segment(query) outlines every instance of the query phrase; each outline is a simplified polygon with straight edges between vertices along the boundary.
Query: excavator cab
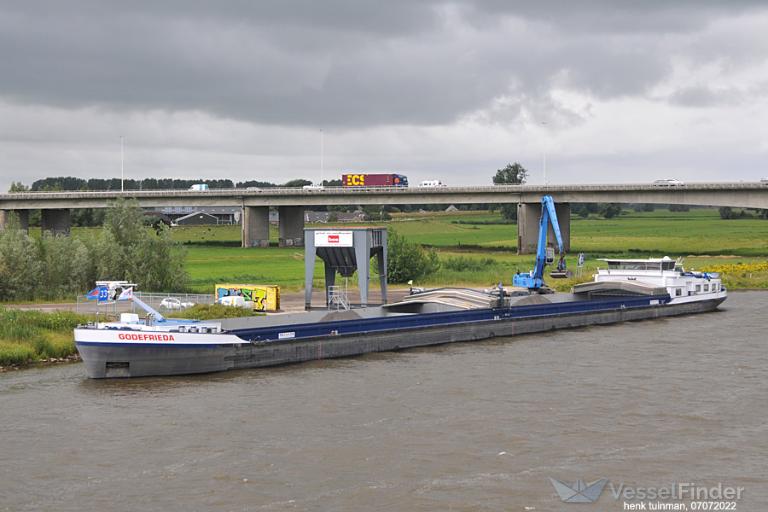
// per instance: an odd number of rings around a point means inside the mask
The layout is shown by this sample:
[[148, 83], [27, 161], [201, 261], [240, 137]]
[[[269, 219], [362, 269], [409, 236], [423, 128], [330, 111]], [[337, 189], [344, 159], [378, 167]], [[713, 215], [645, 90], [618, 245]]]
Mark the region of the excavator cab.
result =
[[554, 263], [554, 248], [550, 246], [549, 245], [546, 249], [546, 255], [545, 259], [546, 265], [550, 265]]
[[549, 274], [551, 278], [569, 278], [569, 273], [566, 268], [565, 255], [563, 254], [560, 258], [557, 265], [557, 269], [553, 271]]

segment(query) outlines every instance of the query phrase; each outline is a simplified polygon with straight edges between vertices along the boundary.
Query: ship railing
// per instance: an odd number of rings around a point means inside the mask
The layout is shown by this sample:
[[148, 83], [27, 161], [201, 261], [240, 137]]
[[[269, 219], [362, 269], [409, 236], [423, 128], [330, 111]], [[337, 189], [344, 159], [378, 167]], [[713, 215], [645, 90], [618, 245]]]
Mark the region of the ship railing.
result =
[[339, 311], [344, 310], [349, 310], [350, 306], [347, 289], [346, 287], [338, 286], [328, 286], [328, 309]]
[[[186, 309], [191, 306], [199, 304], [210, 305], [215, 303], [215, 298], [213, 294], [171, 293], [143, 292], [137, 291], [133, 294], [138, 298], [163, 314], [167, 314]], [[107, 317], [118, 318], [121, 313], [134, 313], [142, 311], [131, 300], [100, 302], [93, 300], [88, 300], [82, 295], [77, 295], [75, 303], [76, 312], [84, 314], [98, 314]]]

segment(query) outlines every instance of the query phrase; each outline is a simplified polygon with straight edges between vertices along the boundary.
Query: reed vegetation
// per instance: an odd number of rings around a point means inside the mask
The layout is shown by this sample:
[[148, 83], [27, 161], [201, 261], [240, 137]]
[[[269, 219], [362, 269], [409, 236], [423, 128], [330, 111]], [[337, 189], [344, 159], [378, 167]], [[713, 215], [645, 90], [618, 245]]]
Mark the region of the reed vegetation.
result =
[[72, 332], [75, 326], [88, 322], [89, 316], [68, 312], [56, 312], [50, 313], [13, 309], [0, 308], [0, 366], [20, 365], [44, 359], [69, 357], [75, 354], [75, 348]]

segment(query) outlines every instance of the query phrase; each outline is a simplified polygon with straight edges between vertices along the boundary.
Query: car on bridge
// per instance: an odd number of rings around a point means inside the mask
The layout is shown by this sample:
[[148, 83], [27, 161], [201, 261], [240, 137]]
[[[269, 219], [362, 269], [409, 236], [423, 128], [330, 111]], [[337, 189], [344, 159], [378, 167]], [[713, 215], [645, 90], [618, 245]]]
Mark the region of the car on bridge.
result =
[[654, 181], [653, 184], [655, 186], [664, 187], [668, 187], [685, 186], [684, 182], [673, 178], [669, 178], [665, 179], [659, 179]]
[[420, 182], [419, 187], [422, 188], [433, 188], [446, 187], [446, 185], [439, 180], [425, 180]]

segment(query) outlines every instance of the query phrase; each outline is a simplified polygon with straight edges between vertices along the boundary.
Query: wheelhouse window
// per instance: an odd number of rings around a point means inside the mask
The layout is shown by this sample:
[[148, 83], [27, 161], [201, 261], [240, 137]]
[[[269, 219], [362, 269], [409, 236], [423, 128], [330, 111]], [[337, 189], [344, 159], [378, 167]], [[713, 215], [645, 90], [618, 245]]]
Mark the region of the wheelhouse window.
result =
[[[653, 270], [658, 271], [662, 269], [662, 262], [628, 261], [624, 261], [608, 260], [608, 266], [609, 270]], [[674, 269], [674, 262], [669, 262], [671, 265], [669, 269]], [[668, 262], [663, 262], [665, 264]]]
[[680, 296], [682, 296], [682, 289], [680, 288], [676, 288], [675, 291], [675, 295], [679, 297]]

